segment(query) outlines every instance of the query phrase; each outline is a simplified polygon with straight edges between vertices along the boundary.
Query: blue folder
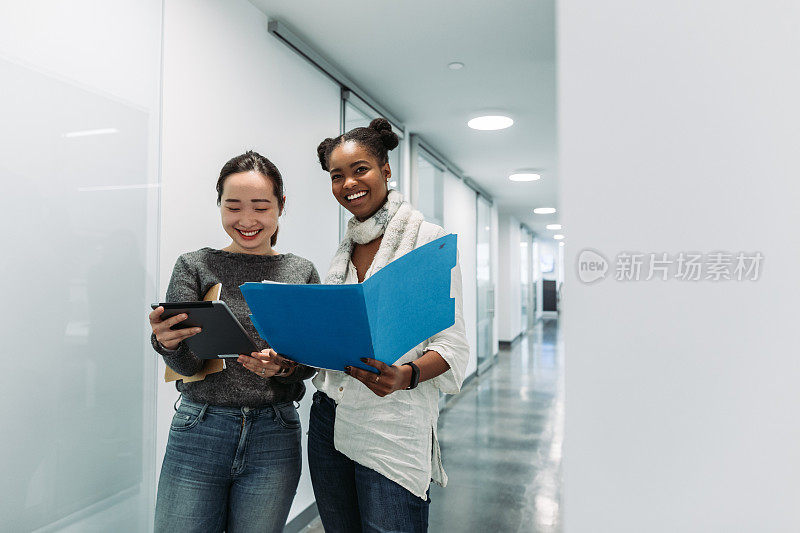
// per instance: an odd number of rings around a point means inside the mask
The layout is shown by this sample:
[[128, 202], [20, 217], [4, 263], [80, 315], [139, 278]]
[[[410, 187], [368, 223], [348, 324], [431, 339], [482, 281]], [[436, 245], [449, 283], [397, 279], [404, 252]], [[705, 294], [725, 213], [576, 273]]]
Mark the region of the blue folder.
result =
[[361, 357], [373, 358], [390, 365], [419, 343], [454, 324], [455, 318], [455, 300], [450, 297], [451, 271], [457, 260], [457, 236], [449, 234], [414, 250], [393, 261], [359, 285], [300, 285], [263, 282], [250, 282], [239, 286], [251, 311], [251, 320], [260, 335], [277, 352], [292, 360], [318, 368], [341, 370], [347, 365], [375, 371], [360, 361]]

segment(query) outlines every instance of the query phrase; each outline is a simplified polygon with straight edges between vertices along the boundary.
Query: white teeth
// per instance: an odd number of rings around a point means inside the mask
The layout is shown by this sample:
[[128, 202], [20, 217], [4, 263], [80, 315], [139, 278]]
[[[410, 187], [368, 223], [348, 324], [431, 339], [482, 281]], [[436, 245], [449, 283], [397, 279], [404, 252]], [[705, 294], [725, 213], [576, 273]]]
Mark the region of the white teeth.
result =
[[359, 198], [363, 196], [368, 192], [366, 191], [361, 191], [363, 192], [356, 193], [352, 195], [347, 196], [348, 201], [352, 201], [353, 200]]
[[248, 237], [256, 235], [260, 230], [250, 231], [246, 231], [238, 230], [241, 234]]

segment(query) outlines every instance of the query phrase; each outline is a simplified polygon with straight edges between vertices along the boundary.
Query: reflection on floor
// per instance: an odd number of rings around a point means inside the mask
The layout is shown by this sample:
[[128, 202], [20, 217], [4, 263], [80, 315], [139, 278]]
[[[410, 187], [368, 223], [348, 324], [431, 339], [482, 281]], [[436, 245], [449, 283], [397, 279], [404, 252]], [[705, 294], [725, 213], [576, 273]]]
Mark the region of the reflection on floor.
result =
[[[561, 457], [564, 425], [563, 350], [557, 319], [543, 319], [510, 349], [501, 351], [495, 364], [484, 374], [472, 380], [440, 415], [439, 436], [445, 468], [449, 478], [447, 488], [431, 485], [430, 532], [471, 532], [494, 533], [520, 532], [553, 533], [561, 531]], [[317, 518], [304, 532], [323, 532]]]

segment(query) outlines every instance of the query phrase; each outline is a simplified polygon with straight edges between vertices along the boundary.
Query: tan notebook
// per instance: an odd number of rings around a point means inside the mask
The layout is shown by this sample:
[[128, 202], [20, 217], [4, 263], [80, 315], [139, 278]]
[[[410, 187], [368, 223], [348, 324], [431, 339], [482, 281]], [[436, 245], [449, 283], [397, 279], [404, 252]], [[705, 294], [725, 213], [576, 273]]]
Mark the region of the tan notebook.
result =
[[[203, 380], [207, 375], [224, 370], [224, 361], [221, 359], [208, 359], [204, 361], [204, 367], [197, 373], [191, 376], [184, 376], [177, 373], [168, 366], [166, 366], [164, 379], [166, 383], [182, 379], [185, 383]], [[220, 299], [222, 284], [218, 283], [210, 288], [204, 297], [202, 301], [212, 301]]]

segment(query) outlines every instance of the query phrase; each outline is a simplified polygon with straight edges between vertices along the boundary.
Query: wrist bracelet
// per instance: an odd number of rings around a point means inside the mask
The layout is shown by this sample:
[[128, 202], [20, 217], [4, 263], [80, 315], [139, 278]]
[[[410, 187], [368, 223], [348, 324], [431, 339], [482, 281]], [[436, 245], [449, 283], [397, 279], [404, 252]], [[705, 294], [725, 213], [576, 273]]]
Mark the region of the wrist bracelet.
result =
[[405, 390], [410, 390], [416, 388], [419, 382], [420, 376], [420, 371], [418, 367], [415, 363], [411, 362], [407, 362], [401, 366], [406, 366], [406, 365], [411, 367], [412, 371], [411, 381], [409, 387]]

